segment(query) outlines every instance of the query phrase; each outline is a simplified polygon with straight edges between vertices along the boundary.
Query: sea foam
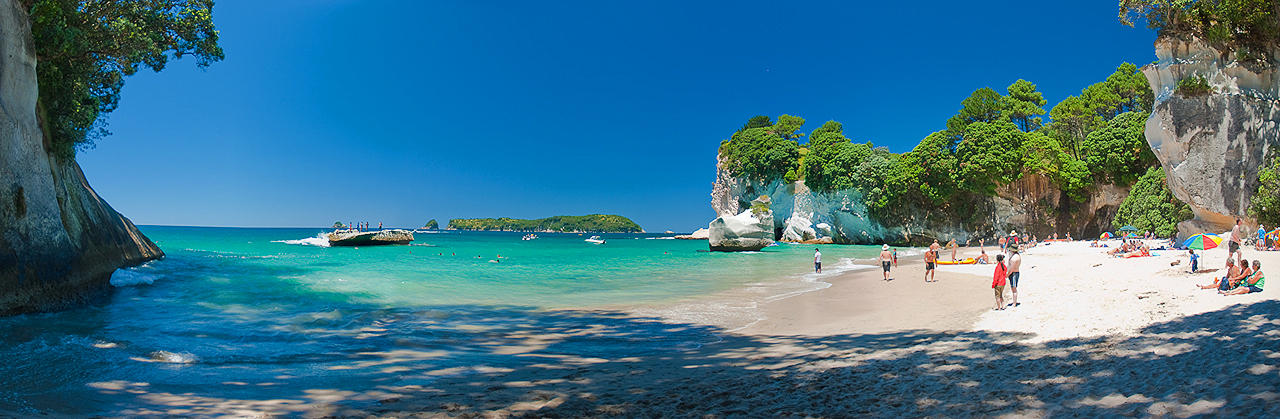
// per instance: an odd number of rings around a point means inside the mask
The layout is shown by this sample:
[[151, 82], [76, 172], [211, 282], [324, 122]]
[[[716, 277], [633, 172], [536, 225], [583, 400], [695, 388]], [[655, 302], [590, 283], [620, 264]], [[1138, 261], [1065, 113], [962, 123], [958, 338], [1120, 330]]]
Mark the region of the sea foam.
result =
[[320, 233], [315, 236], [307, 238], [292, 240], [276, 240], [271, 242], [297, 245], [306, 245], [322, 247], [329, 247], [329, 241], [327, 237], [324, 233]]
[[119, 287], [125, 287], [141, 285], [151, 285], [159, 276], [150, 269], [151, 262], [137, 267], [118, 269], [112, 273], [109, 282], [112, 286]]

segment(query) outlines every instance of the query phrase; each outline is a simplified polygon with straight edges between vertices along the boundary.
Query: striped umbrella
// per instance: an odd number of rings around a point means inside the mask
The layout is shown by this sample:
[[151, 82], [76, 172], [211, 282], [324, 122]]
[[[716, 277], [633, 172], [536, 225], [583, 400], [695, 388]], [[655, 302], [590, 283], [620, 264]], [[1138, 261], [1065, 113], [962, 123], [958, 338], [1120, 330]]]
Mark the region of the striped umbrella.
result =
[[1198, 249], [1203, 250], [1212, 249], [1218, 246], [1222, 242], [1222, 238], [1216, 235], [1202, 233], [1190, 237], [1183, 243], [1183, 247], [1191, 249]]
[[1124, 237], [1129, 238], [1138, 238], [1139, 236], [1137, 234], [1133, 233], [1129, 233]]
[[1268, 233], [1265, 235], [1274, 239], [1280, 240], [1280, 228], [1278, 228]]
[[1099, 238], [1105, 240], [1105, 239], [1109, 239], [1113, 237], [1115, 237], [1109, 232], [1105, 232], [1101, 234]]

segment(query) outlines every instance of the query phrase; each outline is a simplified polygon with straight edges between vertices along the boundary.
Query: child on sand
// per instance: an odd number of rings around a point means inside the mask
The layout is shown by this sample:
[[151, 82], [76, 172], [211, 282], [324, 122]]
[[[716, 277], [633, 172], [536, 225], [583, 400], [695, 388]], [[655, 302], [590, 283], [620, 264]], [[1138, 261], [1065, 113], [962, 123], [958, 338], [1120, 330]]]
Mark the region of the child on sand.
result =
[[1006, 276], [1007, 274], [1003, 254], [998, 254], [996, 257], [996, 266], [993, 275], [992, 287], [995, 295], [995, 306], [994, 310], [1003, 310], [1005, 309], [1003, 294], [1004, 288], [1006, 284]]
[[1194, 249], [1188, 249], [1190, 257], [1190, 261], [1191, 273], [1196, 273], [1198, 269], [1198, 261], [1200, 257], [1199, 255], [1195, 254]]

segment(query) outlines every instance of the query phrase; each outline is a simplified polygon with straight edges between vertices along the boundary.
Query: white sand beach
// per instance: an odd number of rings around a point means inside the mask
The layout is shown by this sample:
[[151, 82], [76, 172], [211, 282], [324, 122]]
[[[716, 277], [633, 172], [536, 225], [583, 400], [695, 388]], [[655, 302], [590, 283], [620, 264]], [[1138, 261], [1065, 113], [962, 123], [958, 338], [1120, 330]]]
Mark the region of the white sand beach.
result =
[[[573, 316], [608, 318], [597, 326], [505, 335], [497, 344], [530, 359], [525, 367], [490, 371], [480, 369], [413, 388], [387, 388], [366, 396], [382, 400], [379, 409], [353, 411], [313, 406], [301, 414], [322, 415], [537, 417], [684, 416], [998, 416], [1228, 415], [1273, 416], [1280, 414], [1280, 302], [1274, 289], [1256, 295], [1223, 296], [1193, 286], [1211, 281], [1213, 273], [1187, 274], [1186, 251], [1153, 251], [1153, 258], [1117, 259], [1081, 242], [1042, 245], [1026, 251], [1019, 306], [993, 312], [989, 265], [943, 266], [935, 283], [923, 283], [919, 259], [903, 260], [892, 281], [882, 282], [880, 270], [858, 270], [828, 279], [832, 286], [764, 304], [765, 319], [741, 331], [615, 312], [577, 313]], [[702, 344], [660, 353], [589, 357], [555, 354], [554, 342], [575, 339], [629, 339], [631, 326], [665, 324], [673, 330], [704, 329], [717, 336]], [[1244, 257], [1261, 259], [1264, 271], [1280, 272], [1280, 253], [1249, 251]], [[1204, 255], [1204, 269], [1222, 266], [1227, 251], [1215, 248]], [[962, 255], [976, 255], [977, 249], [963, 249]]]

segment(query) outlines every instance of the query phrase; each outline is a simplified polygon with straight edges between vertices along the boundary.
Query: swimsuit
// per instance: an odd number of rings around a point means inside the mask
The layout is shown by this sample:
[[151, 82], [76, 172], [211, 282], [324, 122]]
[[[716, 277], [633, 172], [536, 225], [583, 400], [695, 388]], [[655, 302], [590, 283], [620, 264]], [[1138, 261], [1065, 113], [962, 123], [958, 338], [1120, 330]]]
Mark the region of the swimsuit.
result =
[[1008, 274], [1008, 282], [1011, 287], [1016, 288], [1018, 285], [1019, 278], [1020, 276], [1020, 272], [1012, 272]]
[[889, 261], [882, 261], [882, 266], [885, 273], [890, 272], [891, 262]]

